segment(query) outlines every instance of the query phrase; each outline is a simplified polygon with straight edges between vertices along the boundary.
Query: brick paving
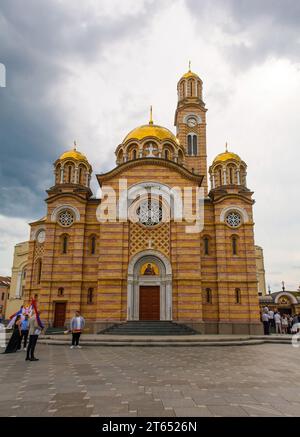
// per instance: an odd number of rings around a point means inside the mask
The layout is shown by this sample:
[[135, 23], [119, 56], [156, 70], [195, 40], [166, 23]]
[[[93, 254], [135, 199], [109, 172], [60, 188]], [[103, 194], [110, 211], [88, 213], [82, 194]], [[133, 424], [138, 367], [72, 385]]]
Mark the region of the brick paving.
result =
[[197, 417], [210, 416], [300, 416], [300, 348], [294, 348], [290, 345], [270, 344], [252, 346], [206, 347], [89, 347], [71, 350], [66, 346], [44, 345], [38, 343], [37, 350], [38, 362], [25, 362], [25, 355], [24, 351], [10, 355], [0, 355], [0, 416], [79, 416], [83, 417], [144, 416], [164, 417], [169, 416], [193, 416]]

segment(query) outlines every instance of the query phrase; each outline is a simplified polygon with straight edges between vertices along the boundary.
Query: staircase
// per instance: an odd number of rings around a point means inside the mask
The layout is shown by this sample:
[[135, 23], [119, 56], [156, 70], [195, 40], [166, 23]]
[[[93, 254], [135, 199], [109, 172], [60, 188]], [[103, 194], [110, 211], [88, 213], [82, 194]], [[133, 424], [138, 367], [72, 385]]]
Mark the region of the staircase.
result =
[[47, 329], [46, 327], [45, 335], [61, 335], [65, 333], [63, 332], [67, 329], [64, 327], [48, 327]]
[[114, 335], [125, 335], [129, 336], [132, 335], [151, 336], [155, 335], [160, 336], [165, 336], [192, 335], [197, 334], [197, 332], [185, 325], [169, 321], [127, 321], [129, 322], [114, 325], [104, 330], [99, 332], [99, 334]]

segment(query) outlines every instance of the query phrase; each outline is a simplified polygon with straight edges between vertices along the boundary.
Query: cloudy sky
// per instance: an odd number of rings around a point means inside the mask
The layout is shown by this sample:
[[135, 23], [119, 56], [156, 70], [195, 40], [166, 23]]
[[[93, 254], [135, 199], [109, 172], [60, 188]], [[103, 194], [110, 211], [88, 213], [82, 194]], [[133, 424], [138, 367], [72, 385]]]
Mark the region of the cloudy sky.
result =
[[187, 71], [188, 59], [192, 60], [192, 68], [204, 81], [204, 99], [208, 108], [207, 121], [208, 158], [210, 162], [217, 153], [223, 151], [225, 142], [248, 163], [248, 186], [255, 191], [256, 243], [264, 248], [267, 283], [276, 291], [285, 279], [287, 289], [297, 289], [300, 283], [300, 204], [299, 199], [300, 173], [299, 169], [300, 151], [300, 0], [84, 0], [27, 0], [25, 5], [23, 0], [0, 0], [0, 62], [6, 66], [7, 87], [0, 90], [0, 274], [10, 274], [14, 244], [28, 239], [28, 222], [43, 216], [45, 212], [45, 191], [53, 182], [52, 164], [60, 153], [70, 148], [75, 138], [81, 151], [87, 155], [96, 173], [110, 169], [114, 164], [114, 149], [131, 129], [148, 121], [149, 104], [153, 105], [155, 122], [172, 129], [176, 104], [176, 84], [181, 75]]

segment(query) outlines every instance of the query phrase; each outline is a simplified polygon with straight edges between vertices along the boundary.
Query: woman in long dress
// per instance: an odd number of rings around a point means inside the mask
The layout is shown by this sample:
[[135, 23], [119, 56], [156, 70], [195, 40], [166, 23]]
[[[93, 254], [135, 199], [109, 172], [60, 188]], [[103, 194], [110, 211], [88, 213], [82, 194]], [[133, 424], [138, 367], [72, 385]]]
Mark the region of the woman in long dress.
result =
[[8, 343], [4, 353], [13, 353], [20, 349], [22, 332], [21, 331], [21, 315], [17, 315], [13, 328], [13, 332]]

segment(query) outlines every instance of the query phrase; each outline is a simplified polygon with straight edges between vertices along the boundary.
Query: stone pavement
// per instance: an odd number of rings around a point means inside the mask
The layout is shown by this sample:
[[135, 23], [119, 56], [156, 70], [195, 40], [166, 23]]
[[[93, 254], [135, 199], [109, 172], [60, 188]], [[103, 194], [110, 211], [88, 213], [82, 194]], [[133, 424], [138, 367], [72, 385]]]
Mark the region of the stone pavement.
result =
[[268, 344], [252, 346], [207, 347], [203, 348], [191, 347], [91, 347], [70, 350], [68, 346], [43, 345], [38, 343], [37, 350], [38, 362], [25, 362], [25, 352], [8, 355], [0, 355], [0, 416], [148, 416], [158, 417], [177, 416], [300, 416], [300, 348], [294, 348], [290, 345], [276, 344]]

